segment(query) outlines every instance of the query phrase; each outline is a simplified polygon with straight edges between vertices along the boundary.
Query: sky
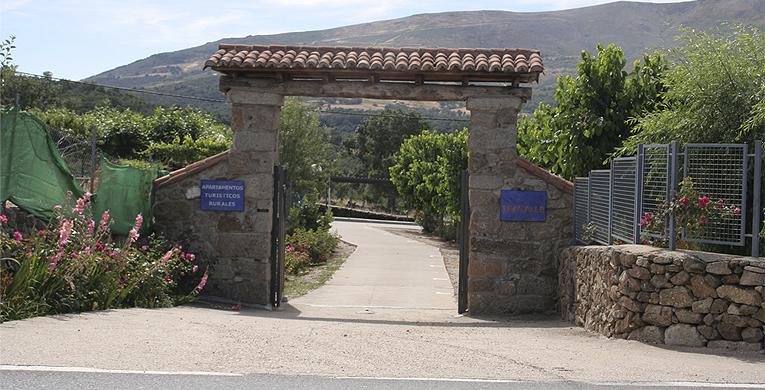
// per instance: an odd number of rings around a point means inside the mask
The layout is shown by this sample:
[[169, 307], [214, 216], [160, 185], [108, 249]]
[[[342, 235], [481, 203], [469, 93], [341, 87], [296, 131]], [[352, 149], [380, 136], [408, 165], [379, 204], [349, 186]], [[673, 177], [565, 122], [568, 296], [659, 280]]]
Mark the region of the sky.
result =
[[[518, 12], [541, 12], [579, 8], [612, 2], [608, 0], [472, 0], [262, 0], [121, 0], [1, 0], [0, 5], [0, 42], [15, 36], [14, 47], [11, 52], [12, 62], [18, 66], [18, 71], [40, 75], [47, 70], [56, 78], [79, 80], [143, 59], [155, 54], [185, 49], [226, 38], [293, 32], [319, 30], [410, 16], [415, 14], [457, 11], [498, 10]], [[683, 0], [652, 0], [653, 3], [679, 2]]]

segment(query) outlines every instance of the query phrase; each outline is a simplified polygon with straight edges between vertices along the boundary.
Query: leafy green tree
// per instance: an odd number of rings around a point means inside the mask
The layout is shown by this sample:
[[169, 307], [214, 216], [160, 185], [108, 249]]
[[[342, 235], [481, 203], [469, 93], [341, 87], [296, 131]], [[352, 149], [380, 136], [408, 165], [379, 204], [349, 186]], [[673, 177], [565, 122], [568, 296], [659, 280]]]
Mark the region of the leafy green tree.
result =
[[635, 148], [637, 144], [666, 143], [677, 141], [681, 143], [751, 143], [755, 140], [765, 138], [765, 33], [755, 27], [734, 27], [727, 31], [705, 32], [687, 28], [682, 30], [683, 34], [678, 38], [681, 44], [664, 50], [673, 67], [663, 73], [663, 81], [667, 87], [664, 97], [664, 102], [657, 110], [645, 113], [638, 118], [635, 133], [625, 144], [625, 154]]
[[421, 212], [426, 215], [435, 217], [436, 221], [443, 226], [445, 214], [456, 216], [460, 210], [461, 186], [461, 172], [467, 168], [468, 162], [467, 137], [468, 133], [467, 129], [450, 134], [441, 134], [425, 131], [404, 141], [395, 157], [395, 164], [390, 169], [390, 176], [404, 200], [404, 206]]
[[218, 125], [213, 118], [209, 115], [190, 108], [174, 107], [157, 107], [152, 116], [147, 116], [145, 126], [145, 130], [152, 142], [163, 143], [171, 143], [177, 138], [184, 139], [188, 136], [195, 140], [205, 135], [221, 135], [225, 137], [227, 133], [222, 126]]
[[95, 110], [84, 115], [88, 127], [96, 126], [97, 138], [97, 146], [107, 155], [120, 158], [135, 158], [149, 146], [149, 138], [146, 129], [144, 117], [129, 110], [121, 111], [108, 107], [100, 107]]
[[300, 194], [322, 192], [326, 190], [332, 166], [326, 159], [327, 147], [324, 130], [319, 126], [318, 113], [315, 109], [308, 108], [304, 103], [303, 98], [291, 97], [286, 99], [281, 111], [281, 117], [279, 127], [279, 163], [286, 167], [288, 185], [292, 185], [292, 192]]
[[597, 57], [583, 51], [576, 78], [569, 76], [558, 78], [558, 87], [555, 94], [556, 108], [541, 103], [532, 119], [522, 118], [519, 124], [518, 142], [519, 152], [531, 161], [568, 179], [587, 174], [590, 170], [602, 168], [616, 148], [630, 135], [630, 120], [645, 111], [654, 107], [663, 88], [660, 78], [666, 67], [666, 63], [660, 54], [644, 55], [642, 64], [638, 60], [631, 74], [623, 70], [626, 63], [620, 48], [611, 44], [607, 47], [597, 46]]
[[161, 161], [172, 169], [177, 168], [199, 161], [227, 150], [231, 147], [231, 142], [229, 139], [214, 137], [200, 137], [194, 140], [190, 135], [186, 135], [182, 141], [178, 136], [171, 143], [152, 143], [140, 154], [145, 157], [151, 156], [152, 161]]
[[421, 114], [414, 110], [406, 111], [402, 109], [394, 109], [387, 107], [377, 115], [365, 118], [352, 136], [345, 140], [344, 145], [350, 154], [358, 158], [365, 168], [357, 174], [371, 178], [389, 178], [389, 168], [395, 164], [394, 156], [399, 150], [404, 140], [430, 128], [428, 120], [421, 118]]

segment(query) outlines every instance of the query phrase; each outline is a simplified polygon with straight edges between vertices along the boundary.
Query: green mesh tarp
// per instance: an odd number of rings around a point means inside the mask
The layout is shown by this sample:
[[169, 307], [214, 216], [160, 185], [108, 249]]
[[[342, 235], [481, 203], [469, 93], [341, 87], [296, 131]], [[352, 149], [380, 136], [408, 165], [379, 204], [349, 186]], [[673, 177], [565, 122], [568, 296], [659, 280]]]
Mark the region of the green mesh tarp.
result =
[[75, 198], [84, 194], [61, 157], [53, 142], [47, 133], [45, 123], [35, 116], [15, 108], [1, 110], [0, 133], [0, 201], [8, 200], [38, 217], [47, 220], [51, 215], [56, 205], [62, 205], [66, 200], [67, 192], [71, 192]]
[[128, 166], [115, 165], [102, 157], [98, 170], [98, 186], [92, 208], [93, 215], [99, 218], [105, 210], [109, 210], [109, 214], [113, 219], [112, 232], [119, 234], [127, 234], [134, 224], [136, 216], [141, 213], [144, 221], [141, 231], [148, 232], [154, 220], [152, 212], [152, 182], [162, 174], [156, 169], [144, 169]]
[[[84, 195], [84, 191], [79, 187], [47, 132], [45, 123], [34, 115], [13, 108], [2, 110], [0, 154], [0, 201], [9, 200], [21, 208], [42, 219], [49, 219], [56, 205], [64, 205], [68, 192], [72, 192], [72, 202]], [[127, 235], [134, 223], [137, 214], [141, 213], [143, 217], [142, 233], [149, 231], [153, 223], [152, 206], [152, 181], [166, 172], [155, 169], [149, 170], [126, 166], [115, 165], [102, 158], [99, 165], [97, 179], [98, 184], [97, 193], [91, 199], [92, 218], [99, 221], [104, 211], [108, 210], [113, 222], [111, 229], [114, 234]]]

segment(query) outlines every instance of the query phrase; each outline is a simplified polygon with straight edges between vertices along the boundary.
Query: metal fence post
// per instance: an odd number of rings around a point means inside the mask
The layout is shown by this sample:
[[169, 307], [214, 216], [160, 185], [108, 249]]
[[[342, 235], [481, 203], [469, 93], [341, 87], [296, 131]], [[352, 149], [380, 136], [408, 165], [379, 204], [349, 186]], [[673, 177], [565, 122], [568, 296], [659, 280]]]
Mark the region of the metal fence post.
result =
[[644, 152], [644, 144], [638, 144], [635, 166], [635, 196], [634, 219], [635, 223], [633, 227], [634, 230], [633, 243], [642, 243], [641, 238], [641, 226], [639, 222], [641, 219], [643, 198]]
[[593, 190], [592, 181], [592, 171], [590, 171], [588, 177], [588, 184], [587, 207], [587, 221], [586, 223], [588, 227], [592, 221], [592, 199], [593, 193], [592, 195]]
[[470, 240], [469, 226], [470, 220], [469, 183], [469, 170], [463, 170], [461, 174], [461, 190], [459, 236], [460, 234], [459, 245], [459, 261], [458, 284], [458, 314], [466, 313], [468, 309], [468, 287], [469, 275], [468, 275]]
[[761, 224], [761, 217], [762, 213], [761, 206], [762, 168], [762, 141], [755, 141], [754, 172], [754, 187], [753, 210], [752, 233], [752, 257], [759, 257], [759, 243]]
[[615, 174], [615, 170], [613, 160], [610, 169], [609, 179], [609, 183], [608, 218], [608, 226], [607, 230], [608, 244], [609, 245], [614, 243], [613, 231], [614, 197], [614, 190]]
[[579, 238], [577, 234], [578, 229], [577, 228], [577, 224], [578, 220], [577, 215], [577, 207], [578, 203], [577, 190], [577, 181], [575, 178], [574, 182], [574, 186], [573, 209], [573, 215], [572, 222], [574, 235], [572, 245], [577, 245]]
[[[678, 190], [679, 157], [679, 142], [675, 141], [671, 145], [671, 160], [669, 172], [670, 176], [670, 192], [669, 190], [667, 200], [671, 201], [674, 195]], [[674, 214], [670, 214], [669, 229], [669, 250], [676, 250], [676, 222]]]
[[95, 172], [96, 170], [96, 151], [97, 131], [97, 127], [98, 126], [94, 125], [92, 134], [91, 153], [91, 161], [90, 184], [90, 194], [94, 193]]

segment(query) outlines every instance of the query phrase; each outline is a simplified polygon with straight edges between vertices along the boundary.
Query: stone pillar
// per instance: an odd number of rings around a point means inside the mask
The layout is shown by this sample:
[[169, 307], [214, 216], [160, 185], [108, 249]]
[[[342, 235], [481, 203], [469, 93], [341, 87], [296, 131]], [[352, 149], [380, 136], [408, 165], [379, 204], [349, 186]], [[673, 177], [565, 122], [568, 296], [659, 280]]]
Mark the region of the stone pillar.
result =
[[469, 142], [469, 199], [471, 211], [470, 224], [470, 248], [468, 274], [468, 309], [470, 314], [539, 312], [551, 309], [554, 304], [554, 295], [543, 291], [548, 287], [539, 287], [535, 284], [544, 250], [531, 240], [529, 222], [516, 222], [500, 221], [501, 190], [520, 190], [516, 184], [519, 176], [517, 163], [517, 116], [522, 106], [523, 98], [512, 96], [487, 96], [483, 97], [472, 97], [467, 100], [467, 109], [471, 111]]
[[232, 103], [232, 121], [233, 143], [228, 160], [228, 180], [243, 181], [245, 189], [245, 204], [243, 212], [221, 212], [218, 223], [219, 236], [217, 247], [219, 256], [216, 270], [228, 276], [227, 283], [230, 287], [226, 294], [227, 298], [265, 305], [269, 303], [271, 238], [273, 200], [273, 168], [278, 162], [278, 132], [281, 107], [285, 101], [282, 94], [252, 91], [244, 88], [234, 88], [227, 92], [228, 101]]

